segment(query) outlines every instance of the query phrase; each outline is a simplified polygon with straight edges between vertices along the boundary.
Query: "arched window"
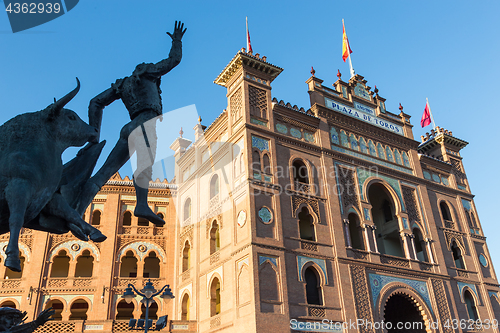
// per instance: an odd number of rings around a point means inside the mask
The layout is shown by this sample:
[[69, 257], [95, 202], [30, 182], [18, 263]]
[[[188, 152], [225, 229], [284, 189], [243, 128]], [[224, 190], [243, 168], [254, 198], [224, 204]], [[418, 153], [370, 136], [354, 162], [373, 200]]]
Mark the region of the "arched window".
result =
[[6, 301], [1, 304], [0, 303], [0, 307], [6, 307], [16, 309], [16, 304], [14, 302], [10, 301]]
[[69, 266], [70, 258], [67, 254], [65, 250], [61, 250], [58, 254], [58, 255], [54, 257], [52, 264], [51, 275], [49, 276], [55, 278], [64, 277], [68, 277], [69, 270]]
[[100, 225], [101, 217], [101, 212], [98, 210], [94, 210], [92, 214], [91, 225]]
[[191, 217], [191, 199], [189, 198], [185, 201], [184, 206], [184, 221], [185, 221]]
[[210, 290], [210, 310], [211, 316], [215, 316], [219, 314], [221, 310], [221, 307], [220, 282], [218, 278], [214, 278], [211, 285]]
[[308, 170], [305, 164], [302, 160], [298, 159], [293, 162], [292, 166], [293, 176], [294, 182], [309, 184], [308, 174]]
[[144, 259], [144, 264], [143, 277], [146, 278], [159, 278], [160, 276], [160, 261], [155, 252], [151, 251], [148, 256]]
[[52, 300], [47, 303], [45, 307], [45, 309], [47, 309], [51, 307], [56, 312], [52, 315], [51, 319], [52, 318], [56, 321], [62, 321], [62, 313], [64, 308], [64, 304], [59, 300], [55, 299], [57, 300]]
[[266, 174], [271, 174], [271, 170], [270, 161], [269, 155], [266, 153], [264, 154], [263, 155], [263, 172]]
[[124, 257], [122, 257], [120, 267], [120, 277], [137, 277], [137, 259], [132, 251], [128, 251]]
[[190, 299], [188, 294], [186, 293], [183, 297], [182, 301], [181, 310], [181, 320], [185, 321], [189, 321], [190, 315], [189, 316], [190, 308]]
[[475, 302], [473, 297], [469, 290], [465, 290], [463, 296], [466, 306], [467, 312], [469, 319], [475, 321], [479, 319], [477, 311]]
[[77, 258], [77, 262], [75, 270], [75, 277], [92, 277], [93, 272], [94, 258], [90, 255], [90, 251], [88, 250], [84, 250], [81, 255]]
[[261, 158], [260, 154], [258, 150], [253, 150], [252, 155], [252, 160], [253, 158], [252, 164], [252, 168], [254, 171], [255, 172], [260, 174], [261, 170]]
[[426, 244], [423, 238], [422, 234], [418, 228], [414, 228], [413, 231], [414, 239], [413, 239], [415, 247], [416, 256], [418, 260], [428, 262], [428, 256], [426, 246]]
[[190, 256], [191, 252], [191, 248], [189, 242], [187, 241], [186, 240], [183, 252], [182, 271], [183, 272], [187, 271], [190, 267], [190, 260], [191, 260]]
[[219, 178], [217, 174], [215, 174], [212, 178], [210, 182], [210, 200], [219, 194]]
[[87, 320], [87, 312], [89, 308], [89, 304], [84, 300], [83, 299], [79, 299], [72, 303], [70, 310], [71, 314], [70, 315], [69, 320]]
[[461, 269], [465, 269], [464, 260], [463, 262], [462, 252], [460, 248], [457, 245], [455, 241], [456, 240], [453, 240], [450, 247], [451, 247], [453, 258], [455, 265], [455, 267]]
[[306, 283], [306, 300], [308, 304], [322, 305], [321, 292], [320, 280], [317, 272], [313, 267], [309, 267], [304, 271], [304, 276]]
[[364, 250], [363, 236], [359, 218], [356, 214], [352, 213], [348, 215], [349, 225], [349, 231], [351, 239], [351, 247], [355, 249], [359, 249]]
[[25, 257], [23, 256], [21, 252], [20, 252], [21, 270], [21, 272], [16, 272], [6, 267], [5, 272], [4, 278], [7, 279], [21, 279], [23, 274], [25, 261]]
[[448, 206], [445, 202], [441, 202], [440, 205], [442, 217], [443, 220], [448, 221], [452, 221], [451, 215]]
[[220, 249], [220, 233], [219, 226], [216, 220], [214, 220], [212, 224], [212, 227], [210, 231], [210, 255], [216, 252]]
[[132, 213], [130, 211], [126, 211], [123, 216], [123, 226], [131, 226], [132, 217]]
[[491, 295], [490, 298], [495, 319], [499, 322], [500, 322], [500, 304], [498, 301], [497, 297], [496, 297], [493, 295]]
[[123, 299], [118, 303], [117, 307], [117, 311], [116, 318], [114, 319], [121, 320], [128, 320], [132, 318], [133, 318], [133, 314], [135, 307], [134, 302], [128, 303]]
[[313, 217], [310, 215], [308, 209], [305, 207], [303, 207], [298, 215], [299, 219], [299, 228], [300, 238], [306, 240], [315, 240], [314, 233]]
[[368, 190], [368, 195], [369, 201], [372, 207], [371, 211], [373, 220], [376, 227], [376, 240], [378, 249], [381, 254], [385, 254], [403, 257], [405, 256], [402, 247], [399, 226], [397, 218], [395, 216], [395, 208], [394, 203], [389, 192], [385, 186], [379, 183], [373, 183]]

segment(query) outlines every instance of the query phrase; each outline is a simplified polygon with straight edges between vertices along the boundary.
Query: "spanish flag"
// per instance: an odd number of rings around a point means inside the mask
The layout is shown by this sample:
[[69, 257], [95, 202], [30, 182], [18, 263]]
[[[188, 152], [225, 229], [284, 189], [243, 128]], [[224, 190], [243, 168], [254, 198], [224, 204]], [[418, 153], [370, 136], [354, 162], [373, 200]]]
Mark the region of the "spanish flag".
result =
[[344, 20], [343, 23], [343, 37], [342, 54], [342, 58], [345, 63], [346, 60], [352, 52], [346, 33], [344, 24]]

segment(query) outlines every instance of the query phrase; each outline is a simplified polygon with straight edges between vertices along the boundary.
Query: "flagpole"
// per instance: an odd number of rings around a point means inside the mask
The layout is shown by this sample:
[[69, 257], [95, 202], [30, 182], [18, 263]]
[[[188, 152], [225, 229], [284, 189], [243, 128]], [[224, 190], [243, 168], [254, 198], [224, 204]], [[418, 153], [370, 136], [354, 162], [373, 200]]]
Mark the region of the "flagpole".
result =
[[432, 113], [428, 100], [428, 98], [426, 98], [428, 109], [429, 107], [429, 111], [431, 119], [433, 125], [433, 129], [437, 128], [436, 127], [433, 117]]
[[249, 41], [249, 37], [248, 22], [248, 18], [246, 15], [246, 34], [247, 48], [247, 52], [250, 53]]
[[[348, 39], [347, 40], [347, 51], [349, 55], [348, 56], [350, 70], [351, 78], [354, 77], [354, 70], [352, 65], [350, 47]], [[345, 33], [346, 34], [344, 22], [344, 19], [342, 19], [343, 27], [343, 29]]]

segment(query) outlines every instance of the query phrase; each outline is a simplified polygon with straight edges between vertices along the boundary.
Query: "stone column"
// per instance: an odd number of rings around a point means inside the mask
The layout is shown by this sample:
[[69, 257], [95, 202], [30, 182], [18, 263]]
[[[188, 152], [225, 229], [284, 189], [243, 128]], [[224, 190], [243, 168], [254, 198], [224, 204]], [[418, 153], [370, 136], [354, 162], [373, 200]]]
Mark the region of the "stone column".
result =
[[373, 241], [375, 249], [375, 253], [379, 253], [378, 246], [376, 238], [376, 232], [375, 234], [376, 227], [375, 225], [371, 225], [370, 227], [372, 232]]
[[352, 247], [351, 240], [350, 232], [349, 227], [349, 220], [347, 219], [343, 219], [344, 227], [347, 243], [347, 247], [351, 248]]
[[432, 240], [428, 238], [426, 238], [425, 241], [427, 249], [427, 253], [429, 262], [433, 264], [435, 263], [434, 260], [432, 250], [431, 244]]
[[409, 239], [410, 237], [410, 242], [412, 251], [412, 255], [413, 259], [417, 260], [418, 259], [417, 256], [415, 244], [414, 240], [415, 236], [412, 234], [408, 234]]
[[408, 241], [409, 234], [404, 232], [400, 232], [400, 237], [402, 238], [403, 242], [403, 249], [405, 253], [405, 258], [407, 259], [411, 259], [410, 250], [409, 246]]

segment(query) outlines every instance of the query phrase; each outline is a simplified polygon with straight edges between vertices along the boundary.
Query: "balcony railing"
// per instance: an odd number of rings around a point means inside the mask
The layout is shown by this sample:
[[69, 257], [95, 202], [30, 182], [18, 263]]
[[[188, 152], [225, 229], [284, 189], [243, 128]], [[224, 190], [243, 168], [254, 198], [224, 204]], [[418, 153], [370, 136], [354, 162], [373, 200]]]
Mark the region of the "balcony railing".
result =
[[60, 278], [49, 278], [47, 281], [47, 288], [75, 287], [77, 288], [82, 287], [87, 287], [92, 285], [93, 278], [91, 277], [83, 277], [85, 278], [77, 277], [72, 278], [70, 277], [64, 277]]

